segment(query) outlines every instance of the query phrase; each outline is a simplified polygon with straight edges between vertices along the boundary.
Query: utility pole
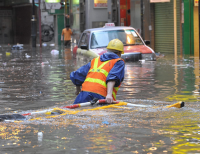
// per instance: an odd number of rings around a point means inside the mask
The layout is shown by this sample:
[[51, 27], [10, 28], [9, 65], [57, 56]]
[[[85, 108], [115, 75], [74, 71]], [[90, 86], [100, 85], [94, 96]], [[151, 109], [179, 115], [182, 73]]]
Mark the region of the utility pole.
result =
[[40, 49], [42, 46], [41, 33], [41, 0], [39, 0], [39, 35], [40, 41], [39, 39], [40, 43]]
[[[199, 0], [198, 5], [199, 18], [199, 51], [200, 53], [200, 0]], [[199, 55], [200, 55], [200, 54], [199, 54]]]
[[65, 13], [64, 17], [66, 20], [65, 21], [65, 25], [69, 25], [69, 18], [67, 18], [65, 17], [66, 13], [68, 16], [70, 13], [69, 8], [70, 8], [69, 4], [70, 4], [69, 0], [65, 0]]
[[174, 10], [174, 56], [176, 60], [176, 65], [177, 63], [177, 9], [176, 0], [172, 1], [175, 3], [173, 4]]
[[31, 21], [32, 25], [31, 30], [32, 44], [32, 47], [36, 47], [36, 25], [35, 10], [35, 0], [32, 0], [32, 17]]
[[143, 7], [143, 0], [140, 1], [141, 5], [141, 34], [142, 38], [144, 38], [143, 33], [144, 35], [143, 30], [143, 10], [144, 12]]

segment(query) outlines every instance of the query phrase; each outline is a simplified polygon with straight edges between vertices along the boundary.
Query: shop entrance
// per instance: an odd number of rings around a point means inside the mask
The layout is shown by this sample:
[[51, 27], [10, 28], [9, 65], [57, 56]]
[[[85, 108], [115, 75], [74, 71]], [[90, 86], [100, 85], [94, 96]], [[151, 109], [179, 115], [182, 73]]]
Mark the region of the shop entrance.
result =
[[12, 36], [12, 17], [11, 19], [12, 11], [10, 10], [1, 10], [0, 13], [0, 22], [1, 20], [0, 25], [0, 44], [11, 44], [13, 43]]

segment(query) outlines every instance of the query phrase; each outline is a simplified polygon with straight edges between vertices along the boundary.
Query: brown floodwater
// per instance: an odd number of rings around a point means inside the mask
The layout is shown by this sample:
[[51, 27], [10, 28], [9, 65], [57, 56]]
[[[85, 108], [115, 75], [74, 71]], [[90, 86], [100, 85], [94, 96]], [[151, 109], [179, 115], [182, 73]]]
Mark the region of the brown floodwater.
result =
[[[118, 92], [117, 99], [123, 102], [146, 105], [145, 107], [127, 107], [124, 103], [119, 106], [91, 106], [82, 108], [62, 110], [60, 107], [71, 104], [75, 98], [75, 88], [69, 77], [70, 73], [86, 63], [73, 58], [71, 50], [63, 47], [52, 47], [48, 46], [41, 48], [32, 49], [28, 46], [24, 46], [24, 50], [19, 50], [11, 51], [11, 47], [0, 47], [0, 114], [12, 114], [16, 113], [20, 114], [29, 113], [46, 110], [53, 110], [62, 111], [62, 115], [52, 115], [41, 113], [29, 116], [23, 121], [17, 121], [11, 120], [0, 122], [0, 154], [16, 154], [20, 153], [29, 154], [77, 154], [81, 153], [90, 154], [100, 153], [104, 154], [115, 153], [122, 153], [127, 154], [131, 153], [166, 154], [177, 154], [200, 153], [200, 130], [199, 81], [199, 59], [194, 57], [177, 57], [175, 59], [173, 54], [167, 54], [153, 62], [144, 62], [126, 63], [125, 72], [125, 78]], [[165, 107], [180, 101], [185, 102], [185, 107], [181, 108], [167, 108]], [[54, 48], [59, 51], [51, 52]]]

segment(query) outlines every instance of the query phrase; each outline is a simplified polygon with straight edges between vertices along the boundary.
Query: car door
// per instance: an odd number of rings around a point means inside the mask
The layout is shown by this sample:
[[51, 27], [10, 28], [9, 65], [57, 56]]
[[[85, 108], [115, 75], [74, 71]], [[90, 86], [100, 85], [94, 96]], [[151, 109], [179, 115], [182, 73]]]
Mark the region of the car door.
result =
[[[89, 48], [89, 42], [90, 36], [90, 32], [84, 32], [82, 35], [78, 46], [77, 53], [79, 56], [82, 56], [82, 58], [87, 58], [88, 55], [87, 55]], [[81, 46], [84, 46], [88, 48], [85, 49], [81, 48]]]
[[83, 33], [81, 36], [80, 40], [78, 45], [77, 54], [78, 57], [82, 56], [84, 51], [82, 51], [81, 46], [84, 45], [85, 40], [86, 36], [86, 33]]

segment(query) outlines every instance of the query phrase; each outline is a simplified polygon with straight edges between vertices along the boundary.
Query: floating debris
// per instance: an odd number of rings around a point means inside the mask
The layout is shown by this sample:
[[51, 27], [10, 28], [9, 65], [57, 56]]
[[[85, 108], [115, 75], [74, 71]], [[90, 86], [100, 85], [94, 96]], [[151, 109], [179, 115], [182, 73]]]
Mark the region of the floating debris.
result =
[[107, 121], [103, 121], [102, 124], [110, 125], [108, 124], [111, 124]]
[[0, 115], [0, 121], [9, 120], [26, 120], [26, 117], [20, 114], [13, 114], [11, 115]]
[[43, 132], [38, 132], [38, 141], [41, 142], [42, 142], [43, 138]]
[[12, 50], [23, 50], [23, 45], [21, 44], [16, 44], [18, 45], [13, 45]]
[[10, 56], [12, 54], [10, 52], [6, 52], [6, 56]]
[[32, 56], [29, 56], [26, 52], [25, 56], [26, 58], [30, 58]]
[[55, 44], [50, 44], [50, 46], [55, 46]]
[[54, 50], [51, 51], [51, 54], [55, 55], [59, 54], [59, 51], [54, 49]]

